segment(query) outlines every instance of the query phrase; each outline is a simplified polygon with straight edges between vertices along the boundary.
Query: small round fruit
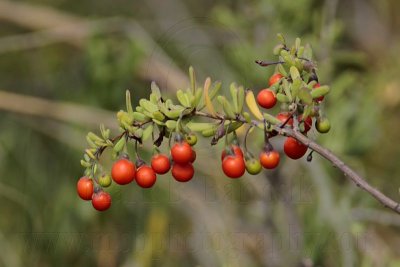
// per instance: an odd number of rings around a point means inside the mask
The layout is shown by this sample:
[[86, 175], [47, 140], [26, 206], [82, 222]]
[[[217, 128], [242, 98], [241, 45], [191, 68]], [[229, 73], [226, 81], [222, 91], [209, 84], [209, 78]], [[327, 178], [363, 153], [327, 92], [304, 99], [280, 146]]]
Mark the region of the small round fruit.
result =
[[191, 163], [195, 163], [193, 162], [195, 161], [197, 156], [195, 151], [193, 149], [192, 151], [192, 157], [190, 161]]
[[99, 178], [99, 182], [100, 186], [105, 187], [109, 187], [111, 185], [112, 181], [111, 177], [109, 176], [111, 175], [104, 174]]
[[[324, 96], [322, 96], [315, 99], [317, 102], [322, 102], [324, 100]], [[312, 87], [315, 89], [319, 88], [321, 86], [319, 85], [321, 84], [317, 83]]]
[[157, 178], [156, 175], [156, 174], [152, 168], [146, 165], [142, 165], [142, 166], [138, 168], [136, 175], [136, 179], [135, 179], [138, 185], [143, 188], [148, 188], [152, 187], [155, 183]]
[[115, 162], [112, 167], [111, 174], [113, 180], [118, 184], [123, 185], [128, 184], [134, 180], [135, 178], [136, 171], [136, 167], [134, 163], [127, 159], [123, 158]]
[[191, 180], [193, 178], [194, 174], [194, 169], [191, 163], [182, 164], [174, 163], [171, 171], [172, 175], [176, 181], [183, 182], [187, 182]]
[[92, 179], [91, 179], [87, 177], [83, 177], [79, 179], [77, 183], [77, 192], [80, 198], [84, 200], [91, 200], [94, 190], [94, 185]]
[[187, 143], [191, 146], [194, 146], [197, 142], [197, 136], [193, 133], [189, 133], [189, 134], [185, 136], [185, 139]]
[[222, 163], [222, 168], [225, 175], [231, 178], [237, 178], [242, 177], [245, 171], [245, 163], [243, 157], [229, 155], [227, 156], [226, 156]]
[[95, 209], [99, 211], [104, 211], [108, 209], [111, 205], [111, 197], [108, 193], [103, 191], [99, 191], [99, 192], [94, 193], [92, 200], [92, 204]]
[[272, 90], [266, 89], [264, 89], [260, 91], [257, 96], [257, 102], [260, 106], [264, 108], [269, 109], [275, 106], [277, 99], [275, 94]]
[[177, 163], [184, 164], [190, 162], [190, 161], [192, 157], [192, 149], [190, 145], [187, 142], [183, 141], [184, 142], [179, 142], [175, 143], [173, 147], [171, 149], [171, 154], [173, 161]]
[[282, 76], [280, 73], [276, 73], [272, 75], [269, 80], [269, 86], [271, 86], [276, 83], [279, 82], [280, 79], [283, 78], [283, 74]]
[[151, 164], [152, 169], [158, 174], [163, 174], [167, 173], [170, 169], [170, 161], [168, 157], [166, 155], [162, 154], [157, 154], [152, 157]]
[[252, 175], [255, 175], [261, 172], [262, 168], [261, 164], [258, 159], [252, 158], [245, 162], [245, 166], [248, 173]]
[[284, 145], [284, 151], [287, 156], [292, 159], [298, 159], [305, 155], [305, 154], [307, 151], [308, 147], [305, 145], [299, 142], [295, 139], [291, 137], [288, 137], [285, 142]]
[[[231, 148], [233, 150], [234, 154], [235, 155], [239, 157], [243, 158], [244, 156], [243, 152], [239, 146], [235, 145], [231, 145], [230, 149]], [[226, 150], [228, 149], [224, 149], [222, 152], [221, 157], [221, 161], [223, 161], [227, 154]]]
[[315, 122], [315, 126], [318, 132], [322, 133], [326, 133], [329, 132], [330, 128], [331, 128], [330, 121], [326, 118], [320, 118]]
[[265, 151], [261, 152], [259, 158], [262, 166], [267, 169], [272, 169], [276, 168], [279, 164], [280, 160], [280, 156], [278, 152], [275, 150], [271, 150], [273, 151]]

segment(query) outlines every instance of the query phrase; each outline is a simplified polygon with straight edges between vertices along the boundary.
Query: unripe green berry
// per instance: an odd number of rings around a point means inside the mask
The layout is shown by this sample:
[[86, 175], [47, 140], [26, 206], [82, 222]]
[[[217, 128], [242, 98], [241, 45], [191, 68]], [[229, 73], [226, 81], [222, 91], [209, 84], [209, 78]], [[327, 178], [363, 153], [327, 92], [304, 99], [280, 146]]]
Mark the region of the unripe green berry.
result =
[[112, 181], [111, 177], [110, 176], [110, 175], [103, 174], [99, 179], [98, 181], [99, 181], [100, 186], [105, 187], [109, 187], [111, 185]]
[[326, 133], [329, 132], [330, 128], [331, 128], [330, 121], [326, 118], [318, 118], [315, 124], [315, 126], [318, 132], [322, 133]]
[[245, 165], [247, 172], [252, 175], [255, 175], [261, 172], [262, 168], [260, 161], [254, 158], [253, 158], [246, 160]]
[[193, 133], [191, 133], [185, 136], [186, 143], [187, 142], [190, 146], [194, 146], [197, 142], [197, 136]]

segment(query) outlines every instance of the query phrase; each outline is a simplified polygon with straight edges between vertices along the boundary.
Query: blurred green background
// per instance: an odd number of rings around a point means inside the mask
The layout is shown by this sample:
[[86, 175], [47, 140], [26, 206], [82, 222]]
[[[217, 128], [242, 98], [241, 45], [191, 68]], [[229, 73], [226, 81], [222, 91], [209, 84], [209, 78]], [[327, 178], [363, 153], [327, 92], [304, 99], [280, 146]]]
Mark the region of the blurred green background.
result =
[[[331, 94], [326, 98], [325, 109], [332, 123], [332, 131], [324, 137], [312, 132], [311, 137], [336, 153], [387, 195], [399, 201], [400, 174], [398, 133], [400, 129], [400, 16], [400, 2], [396, 0], [289, 0], [213, 1], [153, 0], [143, 1], [65, 0], [0, 1], [0, 266], [205, 266], [391, 266], [400, 266], [400, 217], [378, 204], [376, 200], [357, 188], [327, 162], [315, 154], [313, 162], [284, 160], [278, 170], [233, 181], [223, 176], [218, 159], [221, 147], [210, 148], [205, 139], [197, 146], [196, 175], [192, 182], [178, 185], [169, 174], [160, 178], [153, 190], [143, 190], [133, 185], [112, 188], [113, 207], [101, 214], [76, 196], [75, 185], [82, 172], [79, 162], [85, 147], [86, 131], [98, 131], [98, 124], [102, 122], [116, 131], [115, 112], [124, 107], [124, 91], [130, 89], [135, 100], [148, 96], [151, 80], [157, 81], [165, 95], [173, 96], [175, 90], [187, 87], [187, 68], [193, 64], [201, 82], [208, 75], [227, 84], [234, 81], [256, 90], [263, 89], [274, 68], [260, 68], [253, 63], [255, 59], [273, 59], [272, 48], [277, 43], [276, 34], [281, 31], [291, 43], [297, 35], [313, 46], [321, 83], [332, 85]], [[255, 152], [262, 145], [259, 135], [251, 144]], [[275, 146], [281, 148], [282, 139], [276, 138]]]

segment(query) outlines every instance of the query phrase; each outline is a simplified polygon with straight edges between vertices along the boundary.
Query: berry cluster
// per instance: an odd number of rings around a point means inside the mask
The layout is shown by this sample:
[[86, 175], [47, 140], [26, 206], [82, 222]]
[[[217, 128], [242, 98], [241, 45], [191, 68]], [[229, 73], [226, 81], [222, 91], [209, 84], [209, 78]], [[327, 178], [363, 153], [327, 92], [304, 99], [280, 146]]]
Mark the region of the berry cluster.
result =
[[92, 179], [86, 176], [79, 179], [77, 185], [77, 192], [81, 199], [86, 200], [91, 200], [93, 206], [96, 210], [103, 211], [108, 209], [111, 205], [111, 196], [100, 188], [109, 187], [113, 181], [119, 185], [127, 185], [136, 180], [137, 185], [143, 188], [150, 188], [156, 183], [157, 175], [162, 175], [167, 173], [171, 170], [172, 175], [176, 181], [183, 182], [189, 181], [193, 178], [194, 172], [193, 164], [196, 158], [196, 153], [191, 147], [197, 143], [197, 138], [194, 134], [186, 136], [186, 140], [182, 140], [182, 135], [177, 135], [175, 139], [176, 141], [170, 151], [171, 158], [161, 153], [156, 148], [149, 167], [140, 157], [137, 157], [136, 163], [132, 162], [127, 154], [122, 154], [118, 160], [113, 163], [111, 170], [111, 176], [103, 173], [96, 182], [100, 185], [96, 188]]
[[[306, 154], [308, 147], [293, 137], [293, 132], [306, 136], [314, 124], [317, 132], [324, 133], [329, 132], [330, 124], [327, 118], [323, 115], [322, 108], [324, 97], [329, 91], [329, 86], [319, 84], [315, 64], [312, 60], [311, 47], [302, 45], [298, 38], [292, 48], [288, 48], [283, 37], [279, 35], [281, 42], [273, 51], [279, 58], [278, 62], [255, 61], [262, 66], [276, 65], [276, 70], [269, 80], [269, 87], [260, 91], [255, 98], [253, 91], [232, 83], [229, 88], [230, 98], [217, 94], [221, 88], [221, 82], [212, 83], [210, 78], [206, 79], [203, 86], [198, 86], [193, 68], [189, 68], [190, 86], [187, 90], [178, 90], [176, 94], [179, 103], [163, 98], [157, 85], [152, 83], [149, 99], [141, 99], [135, 109], [131, 105], [130, 91], [126, 92], [126, 111], [122, 110], [116, 114], [120, 128], [120, 135], [110, 139], [110, 130], [100, 125], [101, 136], [90, 132], [87, 136], [88, 147], [80, 164], [86, 168], [84, 177], [79, 180], [77, 186], [78, 195], [85, 200], [91, 200], [94, 208], [100, 211], [108, 209], [111, 205], [111, 197], [104, 189], [111, 185], [112, 181], [121, 186], [135, 181], [141, 188], [151, 188], [155, 183], [158, 175], [166, 174], [170, 170], [174, 179], [180, 182], [186, 182], [192, 179], [194, 175], [193, 163], [197, 156], [192, 147], [197, 143], [197, 133], [211, 140], [211, 145], [217, 144], [221, 139], [225, 138], [225, 148], [221, 154], [222, 169], [227, 177], [236, 178], [243, 176], [246, 171], [253, 175], [260, 173], [262, 169], [275, 169], [280, 163], [280, 153], [271, 146], [270, 139], [278, 135], [286, 136], [283, 150], [290, 159], [299, 159]], [[257, 158], [247, 148], [246, 141], [249, 134], [254, 128], [264, 132], [264, 147]], [[149, 165], [138, 155], [138, 146], [151, 138], [153, 146], [153, 156]], [[112, 148], [112, 155], [115, 160], [110, 173], [104, 171], [99, 159], [106, 148]], [[242, 151], [236, 132], [238, 128], [248, 126], [244, 139], [244, 145]], [[129, 159], [127, 146], [130, 142], [134, 143], [136, 158], [135, 163]], [[159, 148], [167, 137], [169, 141], [170, 155], [161, 154]], [[260, 107], [268, 110], [268, 112], [261, 111]], [[311, 161], [311, 152], [307, 159]], [[271, 111], [277, 111], [274, 116]], [[215, 105], [215, 98], [219, 105]]]

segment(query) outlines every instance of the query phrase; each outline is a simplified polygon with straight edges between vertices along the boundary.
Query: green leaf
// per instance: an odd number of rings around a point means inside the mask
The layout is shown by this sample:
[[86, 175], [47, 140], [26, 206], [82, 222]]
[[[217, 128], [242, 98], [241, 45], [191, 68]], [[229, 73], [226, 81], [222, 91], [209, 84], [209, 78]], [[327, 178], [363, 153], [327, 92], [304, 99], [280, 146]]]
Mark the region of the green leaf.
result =
[[138, 138], [142, 138], [144, 130], [141, 128], [139, 128], [135, 130], [133, 134], [134, 134], [134, 136]]
[[244, 105], [245, 99], [245, 91], [243, 86], [239, 86], [238, 91], [238, 113], [242, 113]]
[[229, 118], [234, 119], [236, 117], [233, 106], [230, 104], [224, 96], [219, 95], [217, 98], [218, 102], [222, 105], [225, 115]]
[[156, 124], [161, 126], [165, 126], [165, 123], [156, 119], [152, 119], [152, 121], [156, 123]]
[[278, 64], [277, 68], [278, 72], [282, 74], [283, 76], [287, 77], [288, 75], [288, 74], [283, 65], [284, 64]]
[[280, 93], [277, 93], [276, 96], [278, 101], [284, 103], [289, 103], [291, 102], [288, 97], [284, 94]]
[[131, 100], [130, 91], [128, 90], [126, 90], [126, 106], [128, 114], [132, 114], [133, 112], [133, 110]]
[[153, 81], [151, 84], [151, 90], [153, 94], [157, 97], [157, 101], [158, 100], [162, 97], [160, 90], [160, 89], [156, 83], [156, 82]]
[[281, 50], [282, 50], [284, 46], [281, 44], [279, 44], [275, 46], [273, 50], [273, 54], [275, 55], [279, 55]]
[[294, 101], [293, 100], [291, 93], [291, 89], [290, 91], [291, 86], [287, 80], [285, 79], [284, 79], [282, 84], [284, 92], [287, 97], [289, 101], [290, 102]]
[[88, 143], [90, 147], [95, 148], [99, 147], [94, 143], [93, 139], [92, 141], [88, 135], [86, 137], [87, 143]]
[[313, 107], [313, 105], [309, 105], [305, 106], [305, 107], [303, 111], [302, 117], [305, 118], [309, 117], [312, 111]]
[[294, 80], [298, 78], [300, 78], [300, 74], [298, 70], [295, 66], [291, 66], [290, 69], [290, 73], [292, 80]]
[[142, 141], [146, 141], [152, 134], [153, 130], [153, 125], [151, 124], [148, 126], [143, 130]]
[[177, 123], [177, 121], [173, 120], [167, 120], [165, 123], [165, 124], [167, 127], [167, 128], [172, 130], [176, 129]]
[[301, 44], [301, 39], [297, 37], [295, 41], [295, 48], [297, 52], [299, 48], [300, 48]]
[[190, 100], [186, 93], [182, 90], [178, 90], [176, 93], [176, 95], [180, 104], [184, 106], [185, 107], [190, 107]]
[[322, 96], [324, 96], [329, 93], [330, 89], [328, 86], [324, 85], [312, 90], [311, 93], [311, 95], [313, 99], [318, 98]]
[[120, 138], [114, 146], [113, 149], [115, 152], [119, 152], [122, 151], [122, 150], [124, 147], [126, 143], [126, 139], [124, 135], [123, 137]]
[[313, 98], [308, 88], [304, 87], [302, 87], [299, 91], [299, 97], [301, 101], [305, 104], [310, 105], [312, 102]]
[[191, 88], [193, 96], [195, 94], [196, 86], [196, 78], [194, 69], [191, 65], [189, 68], [189, 73]]
[[[159, 109], [158, 105], [155, 104], [146, 99], [142, 98], [141, 100], [140, 98], [139, 104], [143, 109], [150, 113], [152, 113], [158, 111]], [[138, 110], [137, 110], [139, 112], [143, 112]]]
[[304, 46], [300, 46], [298, 49], [297, 54], [298, 57], [303, 57], [304, 49], [305, 49]]
[[212, 128], [216, 126], [217, 125], [213, 123], [197, 122], [189, 121], [186, 125], [191, 131], [198, 132], [206, 130]]
[[278, 33], [277, 36], [278, 40], [283, 44], [285, 45], [286, 43], [286, 41], [283, 35], [284, 34]]
[[313, 54], [311, 46], [308, 44], [306, 44], [304, 50], [303, 57], [309, 60], [312, 60]]
[[232, 96], [233, 108], [235, 113], [239, 113], [238, 98], [238, 89], [235, 83], [231, 83], [230, 88], [231, 98]]
[[303, 84], [303, 81], [299, 78], [298, 78], [294, 80], [292, 84], [292, 97], [295, 98], [298, 96], [299, 89], [300, 89]]
[[92, 165], [90, 163], [83, 160], [80, 161], [81, 165], [82, 166], [86, 168], [90, 167]]
[[197, 107], [199, 104], [203, 96], [203, 90], [199, 89], [197, 89], [195, 93], [194, 100], [192, 104], [193, 107]]
[[263, 115], [266, 121], [274, 125], [279, 124], [282, 122], [274, 116], [268, 113], [264, 113]]

